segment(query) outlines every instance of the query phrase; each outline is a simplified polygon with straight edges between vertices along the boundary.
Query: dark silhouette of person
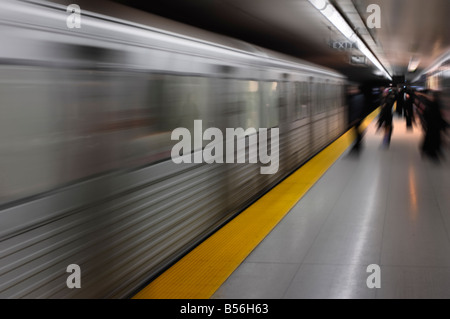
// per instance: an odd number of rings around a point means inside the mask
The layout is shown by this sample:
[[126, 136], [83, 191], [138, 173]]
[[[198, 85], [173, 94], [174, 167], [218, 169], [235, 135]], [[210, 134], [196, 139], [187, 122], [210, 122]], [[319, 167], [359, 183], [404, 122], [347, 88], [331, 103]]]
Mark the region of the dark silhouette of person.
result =
[[391, 89], [387, 89], [384, 93], [384, 100], [381, 109], [378, 121], [378, 125], [377, 130], [380, 130], [383, 125], [385, 133], [383, 140], [383, 147], [389, 147], [393, 131], [393, 114], [392, 109], [396, 98], [395, 94]]
[[412, 130], [413, 126], [413, 124], [415, 121], [414, 110], [413, 106], [414, 100], [414, 93], [409, 89], [405, 92], [404, 113], [406, 120], [407, 130]]
[[402, 89], [404, 88], [400, 88], [397, 94], [397, 102], [396, 111], [399, 117], [402, 117], [404, 113], [405, 95], [405, 91]]
[[425, 106], [423, 113], [423, 126], [425, 134], [423, 142], [421, 148], [423, 154], [429, 157], [434, 160], [438, 160], [440, 155], [442, 155], [441, 145], [442, 143], [441, 137], [441, 133], [445, 128], [445, 122], [443, 119], [441, 114], [440, 99], [439, 93], [435, 91], [425, 91], [425, 94], [419, 92], [418, 96], [423, 98], [422, 101]]
[[349, 108], [349, 126], [354, 128], [355, 136], [355, 142], [352, 151], [357, 152], [361, 150], [363, 136], [363, 132], [361, 126], [363, 120], [365, 115], [365, 103], [366, 103], [364, 95], [359, 87], [354, 87], [349, 90], [349, 98], [348, 102]]

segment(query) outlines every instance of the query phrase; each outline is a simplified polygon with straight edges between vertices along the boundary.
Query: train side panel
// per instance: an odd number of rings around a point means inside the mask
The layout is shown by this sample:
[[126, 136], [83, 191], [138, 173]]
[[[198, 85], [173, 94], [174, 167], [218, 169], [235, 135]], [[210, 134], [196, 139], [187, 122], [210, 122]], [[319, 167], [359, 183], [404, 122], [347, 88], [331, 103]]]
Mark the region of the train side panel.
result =
[[[66, 12], [57, 7], [6, 0], [0, 7], [0, 41], [10, 44], [0, 52], [0, 298], [126, 298], [177, 260], [291, 173], [308, 159], [345, 131], [343, 89], [345, 80], [337, 73], [302, 63], [229, 48], [197, 40], [117, 22], [87, 14], [80, 32], [74, 33], [65, 27]], [[259, 140], [258, 129], [280, 130], [278, 168], [277, 174], [261, 175], [261, 163], [209, 164], [204, 163], [176, 164], [171, 160], [171, 151], [176, 142], [170, 136], [177, 127], [194, 132], [194, 120], [202, 120], [203, 128], [255, 128], [256, 139], [247, 138], [249, 142]], [[81, 267], [81, 289], [68, 289], [66, 267], [74, 263]], [[248, 145], [245, 151], [246, 159], [252, 157], [257, 145]], [[192, 150], [192, 159], [210, 142], [203, 141], [202, 147]]]

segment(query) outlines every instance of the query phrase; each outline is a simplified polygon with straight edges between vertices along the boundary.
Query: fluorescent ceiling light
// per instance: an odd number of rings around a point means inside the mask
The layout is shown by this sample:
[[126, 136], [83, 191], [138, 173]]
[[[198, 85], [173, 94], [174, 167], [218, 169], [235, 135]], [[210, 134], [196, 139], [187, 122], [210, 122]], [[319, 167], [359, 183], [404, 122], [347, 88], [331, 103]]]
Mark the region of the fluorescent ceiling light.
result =
[[328, 3], [326, 0], [309, 0], [309, 2], [315, 6], [317, 10], [323, 10]]
[[329, 3], [328, 0], [308, 0], [311, 4], [323, 14], [344, 36], [351, 41], [357, 43], [359, 49], [390, 81], [393, 78], [390, 75], [364, 43], [355, 33], [345, 20], [332, 4]]
[[332, 5], [328, 4], [325, 9], [320, 11], [345, 37], [352, 40], [355, 35], [351, 27], [350, 27], [339, 13]]
[[417, 58], [411, 57], [408, 68], [408, 72], [413, 73], [411, 72], [415, 72], [420, 64], [421, 60]]

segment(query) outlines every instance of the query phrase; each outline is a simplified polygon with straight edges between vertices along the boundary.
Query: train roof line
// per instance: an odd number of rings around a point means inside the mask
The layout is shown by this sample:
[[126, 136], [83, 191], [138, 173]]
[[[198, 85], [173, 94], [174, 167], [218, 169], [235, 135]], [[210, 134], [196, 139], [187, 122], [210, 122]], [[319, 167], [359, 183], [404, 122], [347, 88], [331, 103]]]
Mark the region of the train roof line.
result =
[[[281, 64], [292, 69], [302, 69], [306, 71], [310, 71], [327, 75], [332, 75], [344, 79], [346, 77], [337, 71], [306, 61], [300, 58], [257, 46], [242, 40], [215, 33], [188, 25], [179, 22], [138, 10], [134, 9], [144, 15], [153, 17], [157, 17], [160, 21], [165, 20], [164, 22], [171, 24], [172, 27], [187, 27], [193, 31], [203, 33], [201, 34], [211, 36], [228, 43], [224, 44], [192, 36], [145, 24], [131, 21], [97, 12], [82, 9], [82, 15], [130, 27], [138, 28], [142, 30], [149, 31], [169, 36], [176, 38], [214, 47], [221, 49], [238, 53], [266, 59], [277, 64]], [[33, 4], [50, 8], [66, 13], [66, 6], [60, 3], [38, 0], [18, 0], [21, 2]], [[131, 8], [114, 3], [115, 6], [122, 7], [127, 9]], [[240, 48], [235, 44], [246, 47], [246, 49]], [[112, 5], [110, 2], [108, 5]]]

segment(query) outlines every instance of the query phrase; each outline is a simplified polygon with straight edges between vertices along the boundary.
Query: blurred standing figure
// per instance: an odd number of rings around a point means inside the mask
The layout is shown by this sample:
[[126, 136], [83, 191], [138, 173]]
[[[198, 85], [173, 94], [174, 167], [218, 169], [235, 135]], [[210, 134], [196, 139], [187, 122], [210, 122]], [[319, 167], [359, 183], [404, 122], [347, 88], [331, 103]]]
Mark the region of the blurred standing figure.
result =
[[354, 128], [355, 133], [356, 135], [355, 142], [352, 151], [360, 152], [363, 134], [361, 127], [362, 122], [364, 118], [365, 112], [365, 98], [359, 87], [353, 87], [348, 91], [349, 97], [349, 126]]
[[392, 109], [396, 98], [394, 93], [389, 88], [383, 93], [384, 99], [378, 121], [378, 131], [384, 124], [384, 128], [385, 134], [383, 140], [383, 146], [389, 147], [391, 140], [393, 129], [393, 116]]
[[406, 118], [407, 126], [407, 130], [412, 130], [412, 126], [415, 121], [414, 111], [413, 106], [414, 97], [413, 96], [413, 92], [409, 90], [407, 90], [405, 94], [404, 113]]
[[426, 92], [426, 94], [418, 93], [418, 95], [424, 98], [425, 108], [423, 112], [423, 126], [425, 133], [424, 141], [421, 148], [424, 155], [428, 156], [432, 159], [437, 160], [441, 152], [441, 131], [445, 129], [444, 121], [441, 114], [439, 92]]
[[405, 92], [403, 88], [400, 88], [397, 95], [397, 102], [396, 111], [399, 117], [401, 117], [403, 116], [405, 112], [404, 108], [405, 100]]

